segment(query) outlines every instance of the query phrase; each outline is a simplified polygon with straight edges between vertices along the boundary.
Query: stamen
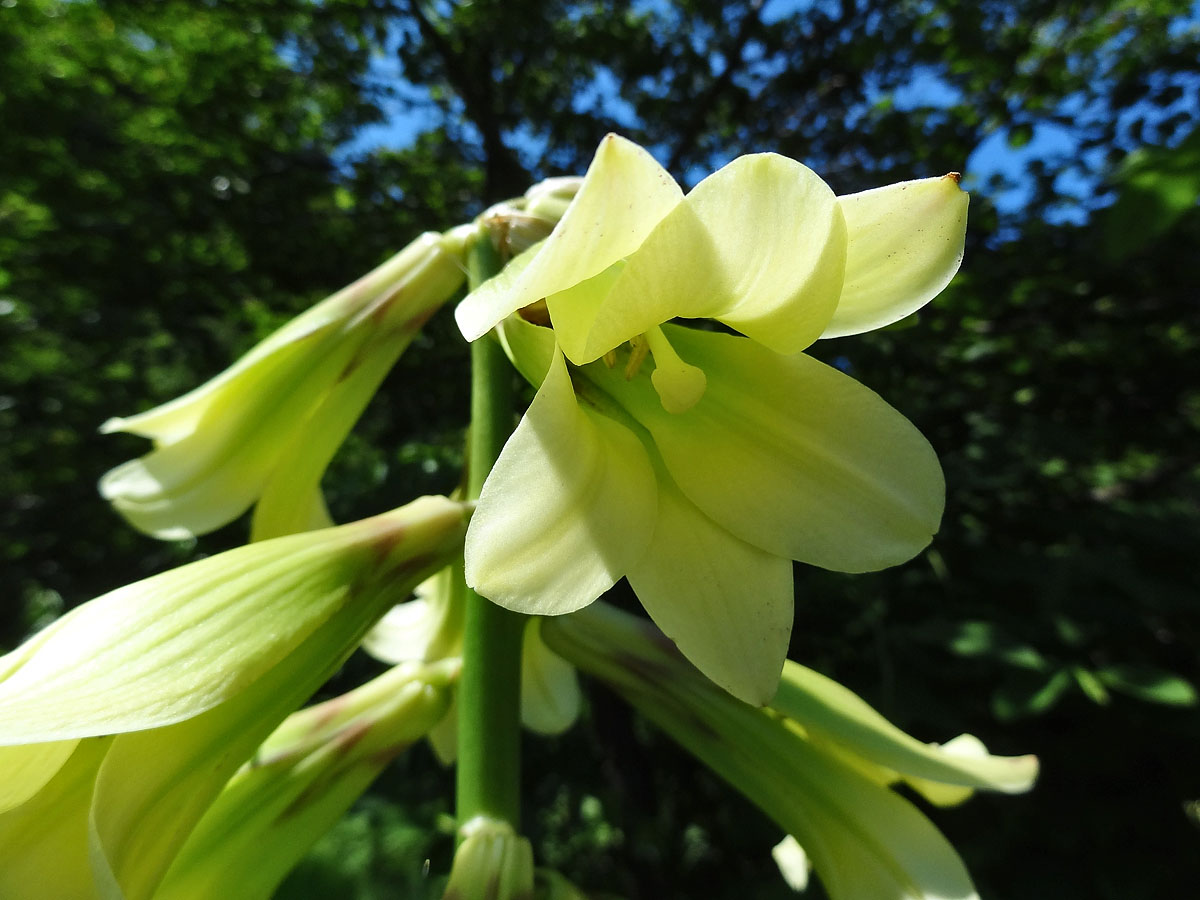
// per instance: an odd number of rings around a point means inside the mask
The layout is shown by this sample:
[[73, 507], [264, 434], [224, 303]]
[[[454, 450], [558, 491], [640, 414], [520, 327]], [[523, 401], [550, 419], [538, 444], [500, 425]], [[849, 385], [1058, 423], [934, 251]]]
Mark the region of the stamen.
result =
[[630, 356], [624, 371], [625, 378], [628, 382], [636, 375], [647, 356], [652, 351], [645, 335], [638, 335], [630, 339]]
[[683, 361], [674, 350], [660, 327], [656, 326], [642, 336], [649, 350], [654, 356], [655, 368], [651, 375], [651, 380], [665, 410], [674, 414], [685, 412], [694, 406], [702, 397], [706, 388], [706, 376], [702, 370]]
[[602, 358], [605, 365], [608, 369], [612, 369], [616, 363], [616, 352], [615, 348], [603, 354]]

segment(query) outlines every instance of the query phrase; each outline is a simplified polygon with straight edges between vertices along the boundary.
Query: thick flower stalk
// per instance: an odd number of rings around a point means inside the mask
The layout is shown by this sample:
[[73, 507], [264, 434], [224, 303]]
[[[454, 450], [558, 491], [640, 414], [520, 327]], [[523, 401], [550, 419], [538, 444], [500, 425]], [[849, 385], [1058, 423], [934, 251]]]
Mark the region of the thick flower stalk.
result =
[[[460, 303], [455, 315], [465, 336], [474, 340], [494, 327], [514, 364], [539, 391], [485, 484], [466, 542], [466, 577], [476, 591], [513, 611], [551, 615], [579, 610], [626, 576], [652, 618], [705, 674], [740, 698], [761, 705], [773, 696], [786, 653], [792, 621], [792, 560], [846, 572], [872, 571], [906, 561], [925, 547], [940, 524], [945, 484], [933, 449], [909, 422], [865, 386], [800, 352], [818, 338], [857, 333], [897, 321], [929, 301], [949, 282], [962, 258], [967, 201], [956, 176], [909, 182], [840, 198], [802, 164], [771, 154], [741, 157], [685, 195], [645, 150], [611, 134], [602, 144], [575, 199], [549, 238], [523, 254]], [[674, 318], [699, 320], [693, 329], [667, 323]]]
[[965, 736], [943, 746], [922, 743], [899, 731], [852, 692], [815, 672], [789, 661], [778, 696], [769, 709], [752, 708], [718, 689], [687, 663], [661, 633], [648, 623], [601, 603], [577, 613], [546, 621], [544, 630], [549, 645], [577, 667], [605, 682], [697, 758], [755, 803], [793, 838], [777, 849], [792, 883], [799, 883], [807, 855], [833, 900], [978, 900], [962, 860], [929, 820], [888, 786], [902, 777], [939, 801], [961, 801], [974, 788], [1016, 793], [1030, 788], [1038, 771], [1035, 757], [991, 757], [976, 739]]
[[0, 813], [0, 896], [149, 899], [185, 838], [228, 779], [269, 733], [335, 671], [386, 609], [460, 550], [469, 509], [444, 498], [423, 498], [399, 509], [345, 526], [248, 545], [118, 589], [70, 612], [0, 660], [0, 764], [16, 762], [4, 770], [8, 811]]
[[472, 228], [459, 228], [443, 234], [425, 233], [387, 262], [281, 327], [219, 376], [174, 401], [131, 417], [111, 419], [101, 427], [104, 432], [127, 432], [154, 439], [154, 450], [146, 456], [124, 463], [101, 477], [100, 492], [134, 527], [158, 538], [171, 539], [207, 533], [237, 518], [254, 504], [252, 539], [258, 540], [330, 525], [319, 485], [326, 467], [390, 369], [432, 313], [455, 293], [464, 280], [463, 253]]

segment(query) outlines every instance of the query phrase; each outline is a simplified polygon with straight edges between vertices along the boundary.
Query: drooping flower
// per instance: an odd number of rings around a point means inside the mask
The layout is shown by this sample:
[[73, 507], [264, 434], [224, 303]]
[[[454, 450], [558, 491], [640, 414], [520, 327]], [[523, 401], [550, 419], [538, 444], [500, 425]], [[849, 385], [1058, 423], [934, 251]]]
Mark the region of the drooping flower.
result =
[[176, 400], [134, 416], [111, 419], [102, 426], [102, 432], [128, 432], [154, 439], [153, 452], [120, 465], [101, 477], [100, 492], [136, 529], [168, 540], [209, 532], [231, 521], [255, 504], [251, 538], [259, 540], [330, 525], [319, 486], [326, 467], [384, 378], [430, 315], [456, 291], [464, 279], [462, 257], [465, 240], [475, 231], [468, 226], [442, 234], [424, 233], [390, 260], [281, 327], [220, 375]]
[[17, 779], [7, 811], [0, 813], [0, 896], [39, 898], [122, 896], [128, 900], [149, 899], [183, 841], [227, 780], [279, 722], [313, 693], [338, 667], [388, 606], [459, 551], [469, 510], [445, 498], [423, 498], [397, 510], [349, 525], [249, 545], [128, 585], [76, 608], [0, 660], [0, 760], [25, 761], [14, 774], [4, 770], [2, 780]]
[[789, 661], [778, 696], [766, 710], [747, 706], [715, 687], [684, 660], [654, 626], [601, 602], [575, 614], [547, 620], [544, 629], [549, 646], [583, 671], [604, 681], [694, 756], [740, 791], [793, 838], [776, 851], [790, 883], [800, 885], [809, 858], [832, 900], [978, 900], [962, 860], [933, 824], [913, 805], [887, 787], [903, 777], [939, 800], [961, 800], [975, 788], [1013, 793], [1029, 790], [1037, 774], [1036, 757], [992, 757], [975, 738], [960, 738], [943, 746], [922, 743], [903, 733], [848, 689], [813, 671]]
[[[873, 571], [908, 560], [928, 544], [941, 519], [945, 485], [932, 447], [906, 419], [855, 380], [798, 352], [818, 337], [856, 333], [896, 321], [923, 305], [946, 285], [961, 261], [967, 200], [954, 177], [911, 182], [839, 198], [802, 164], [771, 154], [739, 158], [685, 195], [643, 149], [611, 135], [602, 144], [574, 201], [549, 239], [521, 255], [462, 302], [455, 313], [465, 336], [474, 339], [494, 326], [513, 363], [539, 391], [486, 482], [466, 541], [466, 576], [470, 586], [496, 603], [522, 612], [552, 615], [582, 608], [625, 575], [653, 619], [706, 675], [742, 699], [761, 705], [772, 697], [786, 652], [792, 620], [792, 559], [844, 572]], [[741, 335], [665, 324], [674, 317], [711, 320]]]

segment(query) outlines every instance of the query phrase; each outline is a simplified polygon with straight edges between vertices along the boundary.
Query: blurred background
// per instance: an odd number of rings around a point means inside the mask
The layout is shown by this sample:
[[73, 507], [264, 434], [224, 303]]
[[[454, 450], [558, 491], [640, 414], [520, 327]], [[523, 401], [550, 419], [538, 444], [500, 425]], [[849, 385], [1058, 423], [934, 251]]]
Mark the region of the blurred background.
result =
[[[932, 549], [903, 568], [857, 578], [798, 567], [794, 658], [838, 678], [924, 741], [973, 732], [998, 753], [1037, 752], [1044, 774], [1031, 796], [983, 798], [930, 815], [961, 851], [986, 898], [1060, 899], [1189, 897], [1200, 883], [1200, 666], [1200, 296], [1200, 5], [1157, 0], [638, 2], [310, 0], [173, 2], [0, 0], [0, 567], [0, 645], [7, 649], [69, 607], [121, 584], [245, 540], [245, 521], [195, 542], [159, 543], [130, 531], [97, 497], [94, 482], [108, 468], [147, 449], [136, 437], [96, 435], [102, 421], [169, 400], [211, 376], [291, 315], [374, 266], [423, 230], [448, 228], [549, 174], [582, 173], [600, 136], [613, 129], [647, 146], [686, 186], [740, 153], [772, 149], [809, 163], [840, 193], [959, 169], [972, 196], [966, 262], [952, 287], [905, 327], [817, 344], [813, 353], [851, 372], [912, 419], [938, 448], [948, 479], [948, 510]], [[563, 738], [527, 740], [526, 824], [539, 858], [586, 886], [638, 898], [790, 897], [768, 856], [779, 830], [601, 689], [591, 688], [585, 720]], [[466, 405], [467, 353], [447, 309], [403, 358], [325, 479], [334, 516], [343, 522], [458, 483]], [[421, 745], [393, 767], [281, 889], [279, 897], [426, 897], [421, 864], [448, 869], [452, 779]], [[354, 658], [340, 677], [343, 688], [374, 669]]]

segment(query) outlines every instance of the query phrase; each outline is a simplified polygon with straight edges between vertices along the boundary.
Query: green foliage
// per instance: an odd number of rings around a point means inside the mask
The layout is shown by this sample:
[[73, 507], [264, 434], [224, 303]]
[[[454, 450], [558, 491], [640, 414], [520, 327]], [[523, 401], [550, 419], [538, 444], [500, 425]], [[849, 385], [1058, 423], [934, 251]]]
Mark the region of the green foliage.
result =
[[[1200, 571], [1194, 561], [1200, 530], [1200, 388], [1195, 377], [1200, 321], [1195, 295], [1200, 29], [1170, 0], [822, 3], [765, 18], [761, 2], [585, 3], [481, 0], [459, 4], [289, 0], [276, 4], [20, 0], [0, 6], [0, 528], [0, 556], [10, 590], [0, 638], [8, 646], [67, 608], [112, 587], [244, 539], [242, 524], [193, 545], [159, 544], [125, 530], [93, 493], [106, 468], [144, 449], [136, 438], [96, 438], [101, 421], [167, 400], [209, 377], [285, 318], [368, 269], [423, 229], [446, 227], [543, 175], [582, 171], [601, 133], [613, 128], [648, 146], [684, 181], [740, 153], [771, 148], [807, 161], [843, 192], [959, 168], [992, 133], [1030, 151], [1046, 127], [1069, 133], [1072, 144], [1027, 163], [1023, 208], [1001, 213], [990, 201], [1012, 176], [974, 185], [966, 266], [950, 290], [905, 327], [819, 344], [816, 351], [880, 392], [929, 435], [946, 468], [949, 506], [933, 551], [902, 569], [856, 578], [800, 570], [793, 657], [843, 680], [904, 728], [933, 741], [971, 730], [998, 752], [1038, 752], [1045, 776], [1029, 798], [982, 798], [934, 817], [961, 849], [986, 896], [1040, 898], [1172, 896], [1199, 877], [1195, 824]], [[584, 726], [556, 741], [527, 742], [526, 816], [539, 857], [581, 882], [632, 897], [787, 896], [767, 857], [779, 834], [609, 696], [595, 694]], [[326, 479], [338, 521], [458, 484], [466, 400], [465, 347], [444, 313], [404, 357]], [[423, 751], [404, 760], [306, 862], [280, 896], [422, 896], [421, 863], [447, 871], [450, 839], [433, 829], [452, 782]], [[371, 59], [392, 47], [429, 126], [405, 148], [349, 153], [343, 145], [390, 102]], [[1081, 211], [1083, 225], [1055, 224], [1064, 210]], [[369, 664], [352, 659], [343, 680], [359, 679]]]

